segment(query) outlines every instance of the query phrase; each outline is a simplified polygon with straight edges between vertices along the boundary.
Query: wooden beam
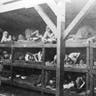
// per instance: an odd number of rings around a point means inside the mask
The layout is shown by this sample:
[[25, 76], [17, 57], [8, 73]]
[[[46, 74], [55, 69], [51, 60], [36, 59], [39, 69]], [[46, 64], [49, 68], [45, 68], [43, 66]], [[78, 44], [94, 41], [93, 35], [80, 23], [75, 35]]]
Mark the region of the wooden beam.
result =
[[61, 17], [57, 16], [57, 37], [58, 35], [57, 42], [57, 65], [56, 69], [57, 67], [56, 72], [56, 79], [57, 77], [56, 82], [56, 96], [64, 96], [63, 93], [64, 95], [63, 91], [65, 90], [63, 90], [64, 76], [64, 65], [65, 51], [65, 42], [63, 38], [63, 36], [65, 28], [65, 20], [63, 20], [62, 21], [61, 16], [59, 16]]
[[71, 23], [66, 29], [64, 33], [65, 35], [64, 34], [64, 39], [66, 39], [71, 32], [72, 34], [72, 31], [74, 28], [75, 27], [82, 21], [93, 7], [95, 5], [96, 1], [96, 0], [89, 0], [88, 2], [84, 7], [75, 18]]
[[34, 7], [35, 9], [39, 14], [44, 21], [50, 28], [53, 33], [54, 31], [54, 33], [57, 38], [57, 32], [56, 34], [57, 30], [57, 29], [55, 25], [47, 15], [40, 6], [36, 6]]
[[30, 8], [36, 6], [36, 5], [46, 3], [46, 0], [21, 0], [19, 1], [10, 3], [3, 5], [4, 4], [0, 5], [0, 13], [2, 13], [10, 11], [19, 9], [24, 8]]
[[58, 7], [54, 0], [47, 0], [47, 2], [48, 6], [49, 6], [56, 16], [57, 16], [59, 12]]

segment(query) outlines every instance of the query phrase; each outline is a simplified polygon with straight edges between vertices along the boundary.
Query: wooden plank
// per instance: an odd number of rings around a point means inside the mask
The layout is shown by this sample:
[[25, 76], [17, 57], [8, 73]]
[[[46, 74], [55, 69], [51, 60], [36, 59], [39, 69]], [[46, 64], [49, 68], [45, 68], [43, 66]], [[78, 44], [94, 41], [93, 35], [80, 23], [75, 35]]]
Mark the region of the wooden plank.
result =
[[57, 62], [56, 75], [56, 96], [63, 96], [63, 89], [64, 75], [64, 63], [65, 49], [65, 41], [63, 39], [63, 33], [65, 29], [65, 21], [64, 23], [65, 19], [64, 21], [61, 20], [61, 16], [58, 16], [57, 19], [57, 31], [58, 29], [57, 34], [58, 35], [57, 42]]
[[96, 0], [89, 0], [88, 2], [84, 7], [75, 18], [66, 29], [65, 32], [64, 39], [66, 39], [71, 32], [72, 34], [72, 30], [84, 19], [89, 12], [94, 6], [96, 2]]
[[78, 47], [82, 48], [81, 47], [85, 48], [83, 47], [88, 47], [89, 45], [86, 40], [66, 40], [65, 44], [67, 48], [68, 47], [74, 48]]
[[44, 21], [50, 28], [52, 31], [52, 33], [53, 31], [56, 37], [57, 37], [56, 32], [57, 32], [57, 28], [56, 27], [54, 23], [53, 25], [53, 22], [51, 20], [43, 10], [40, 6], [36, 6], [34, 7], [36, 11], [37, 11]]
[[76, 68], [64, 67], [64, 71], [73, 72], [79, 72], [77, 73], [81, 72], [79, 73], [83, 72], [81, 73], [87, 73], [88, 72], [88, 68]]
[[30, 47], [38, 48], [36, 47], [41, 48], [44, 46], [42, 42], [36, 42], [32, 41], [34, 42], [30, 41], [24, 40], [26, 41], [15, 41], [13, 45], [13, 47], [19, 48], [23, 47], [24, 48], [32, 48]]
[[4, 3], [13, 1], [15, 0], [0, 0], [0, 5]]
[[[0, 9], [0, 13], [2, 13], [10, 11], [19, 9], [24, 8], [30, 8], [36, 6], [36, 5], [46, 3], [46, 0], [21, 0], [19, 1], [10, 3], [3, 5], [1, 2]], [[4, 2], [3, 1], [3, 3], [4, 3]]]
[[[6, 12], [19, 9], [24, 8], [24, 6], [22, 2], [23, 1], [17, 1], [19, 2], [9, 3], [11, 4], [1, 5], [0, 8], [0, 13]], [[14, 8], [14, 6], [15, 6], [15, 7]]]

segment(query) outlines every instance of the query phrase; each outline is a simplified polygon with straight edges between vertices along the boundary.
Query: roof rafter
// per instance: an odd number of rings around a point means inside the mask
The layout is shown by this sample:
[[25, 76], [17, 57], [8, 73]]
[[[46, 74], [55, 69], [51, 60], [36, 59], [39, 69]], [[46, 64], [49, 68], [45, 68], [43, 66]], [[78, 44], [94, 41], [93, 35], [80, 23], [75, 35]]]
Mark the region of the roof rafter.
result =
[[35, 9], [42, 18], [47, 25], [49, 26], [52, 31], [53, 33], [54, 31], [54, 33], [57, 38], [57, 32], [56, 34], [57, 30], [57, 29], [55, 25], [47, 15], [40, 6], [36, 6], [34, 7]]
[[60, 12], [58, 11], [58, 7], [55, 1], [53, 0], [47, 0], [47, 3], [48, 5], [57, 17], [58, 14]]

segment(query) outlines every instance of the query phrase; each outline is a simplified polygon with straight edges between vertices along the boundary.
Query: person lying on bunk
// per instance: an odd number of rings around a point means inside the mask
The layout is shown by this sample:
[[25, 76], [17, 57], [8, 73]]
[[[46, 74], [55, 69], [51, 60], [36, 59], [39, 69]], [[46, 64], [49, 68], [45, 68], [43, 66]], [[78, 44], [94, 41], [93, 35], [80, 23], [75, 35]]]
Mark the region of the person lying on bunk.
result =
[[9, 41], [13, 40], [12, 39], [11, 35], [8, 35], [10, 34], [6, 31], [4, 31], [3, 34], [1, 41], [1, 43]]
[[34, 30], [36, 31], [33, 30], [28, 28], [28, 29], [25, 30], [25, 36], [26, 40], [30, 40], [28, 41], [32, 40], [30, 41], [36, 41], [41, 40], [42, 36], [41, 34], [40, 36], [39, 30]]
[[86, 40], [87, 42], [90, 41], [94, 41], [95, 40], [96, 42], [96, 33], [94, 29], [90, 26], [89, 25], [85, 25], [80, 28], [78, 30], [76, 34], [70, 35], [68, 40]]
[[35, 31], [31, 33], [31, 35], [30, 39], [32, 39], [34, 41], [40, 40], [42, 37], [42, 35], [40, 35], [39, 30], [35, 30]]
[[47, 25], [46, 28], [44, 35], [42, 39], [43, 42], [50, 42], [51, 43], [56, 42], [56, 38], [55, 35]]

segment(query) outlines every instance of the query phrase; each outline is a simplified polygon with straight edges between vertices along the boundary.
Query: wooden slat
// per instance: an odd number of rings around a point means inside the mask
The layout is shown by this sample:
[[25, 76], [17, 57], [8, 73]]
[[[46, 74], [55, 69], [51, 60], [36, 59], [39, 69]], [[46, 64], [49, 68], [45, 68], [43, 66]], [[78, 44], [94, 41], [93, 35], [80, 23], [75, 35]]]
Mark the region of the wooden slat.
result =
[[66, 44], [65, 42], [66, 47], [76, 48], [77, 47], [81, 47], [79, 48], [83, 47], [82, 48], [86, 47], [90, 46], [89, 45], [86, 40], [66, 40]]
[[10, 48], [11, 47], [11, 43], [5, 43], [7, 44], [1, 43], [0, 42], [0, 47], [9, 47]]
[[37, 11], [44, 21], [50, 28], [54, 33], [56, 36], [57, 38], [56, 31], [57, 33], [57, 29], [53, 22], [51, 20], [43, 10], [40, 6], [36, 6], [34, 7], [36, 11]]
[[[42, 42], [36, 42], [32, 41], [34, 42], [30, 41], [25, 41], [27, 40], [23, 41], [18, 41], [13, 43], [15, 44], [7, 43], [9, 44], [5, 43], [7, 44], [2, 44], [1, 42], [0, 47], [11, 47], [12, 46], [18, 48], [22, 48], [20, 47], [26, 48], [24, 47], [29, 48], [27, 47], [32, 48], [30, 47], [36, 48], [34, 47], [43, 48], [41, 47], [48, 48], [56, 48], [57, 46], [57, 44], [55, 44], [49, 43], [45, 44]], [[87, 42], [85, 41], [87, 40], [76, 40], [78, 41], [74, 40], [73, 41], [71, 40], [67, 40], [65, 43], [66, 47], [74, 48], [79, 47], [81, 48], [82, 46], [82, 48], [87, 47], [89, 46]], [[96, 45], [91, 45], [94, 47], [96, 47]]]
[[65, 66], [64, 71], [73, 72], [79, 72], [77, 73], [81, 72], [79, 73], [83, 72], [81, 73], [87, 73], [88, 72], [88, 68], [74, 68], [66, 67]]
[[43, 47], [43, 43], [41, 42], [36, 42], [32, 41], [34, 42], [30, 41], [24, 40], [26, 41], [20, 41], [14, 42], [13, 47], [19, 48], [23, 47], [24, 48], [31, 48], [31, 47], [36, 48], [39, 47], [37, 48], [42, 48]]
[[92, 9], [96, 2], [96, 0], [89, 0], [88, 2], [84, 7], [75, 18], [67, 28], [65, 31], [64, 39], [68, 37], [67, 36], [71, 33], [72, 33], [72, 31], [74, 28], [75, 27], [85, 18], [83, 17], [87, 17], [85, 16], [89, 13], [90, 9]]

